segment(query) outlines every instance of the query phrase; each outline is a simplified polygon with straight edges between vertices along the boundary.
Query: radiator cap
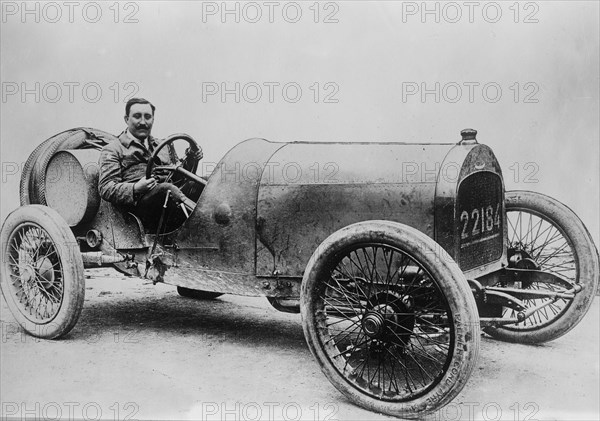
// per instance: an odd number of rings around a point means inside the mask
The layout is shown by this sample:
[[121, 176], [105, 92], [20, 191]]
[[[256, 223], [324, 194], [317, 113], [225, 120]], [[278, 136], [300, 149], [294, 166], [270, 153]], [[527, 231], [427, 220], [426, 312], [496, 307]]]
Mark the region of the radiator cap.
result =
[[468, 128], [461, 130], [461, 138], [462, 138], [459, 144], [464, 144], [477, 143], [476, 134], [477, 136], [477, 130], [469, 128]]

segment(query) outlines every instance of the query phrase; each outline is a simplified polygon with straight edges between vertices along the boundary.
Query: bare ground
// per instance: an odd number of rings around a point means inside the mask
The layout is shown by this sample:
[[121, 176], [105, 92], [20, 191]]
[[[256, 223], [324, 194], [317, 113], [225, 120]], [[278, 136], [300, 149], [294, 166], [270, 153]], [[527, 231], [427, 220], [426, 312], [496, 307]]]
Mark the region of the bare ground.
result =
[[[227, 295], [213, 301], [198, 301], [181, 297], [168, 285], [149, 285], [138, 279], [124, 279], [111, 270], [87, 271], [86, 301], [80, 321], [65, 339], [54, 341], [38, 340], [23, 333], [16, 325], [3, 300], [1, 310], [0, 398], [3, 417], [22, 419], [127, 419], [282, 420], [375, 420], [392, 418], [358, 408], [341, 395], [324, 377], [305, 344], [299, 315], [281, 313], [272, 308], [264, 298], [247, 298]], [[487, 337], [483, 338], [478, 366], [462, 393], [449, 405], [429, 418], [436, 420], [504, 419], [509, 420], [600, 420], [599, 403], [599, 300], [597, 296], [591, 310], [581, 324], [563, 338], [541, 346], [528, 346], [498, 342]]]

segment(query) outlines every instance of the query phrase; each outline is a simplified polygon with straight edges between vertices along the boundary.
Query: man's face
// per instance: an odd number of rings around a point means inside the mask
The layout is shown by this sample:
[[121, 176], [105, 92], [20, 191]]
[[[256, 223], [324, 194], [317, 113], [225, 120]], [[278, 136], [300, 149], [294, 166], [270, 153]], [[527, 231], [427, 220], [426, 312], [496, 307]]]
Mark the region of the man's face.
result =
[[138, 139], [143, 140], [149, 136], [153, 125], [153, 114], [151, 106], [148, 104], [133, 104], [130, 109], [129, 115], [125, 117], [125, 121], [131, 134]]

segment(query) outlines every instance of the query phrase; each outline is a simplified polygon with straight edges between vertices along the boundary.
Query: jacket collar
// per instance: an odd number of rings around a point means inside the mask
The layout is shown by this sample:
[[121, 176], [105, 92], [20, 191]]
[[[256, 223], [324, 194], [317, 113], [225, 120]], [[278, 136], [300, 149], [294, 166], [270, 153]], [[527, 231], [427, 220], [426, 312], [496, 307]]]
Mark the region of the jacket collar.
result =
[[124, 147], [129, 148], [131, 143], [135, 142], [140, 145], [146, 148], [145, 142], [149, 140], [153, 148], [157, 146], [158, 142], [154, 137], [150, 136], [146, 140], [141, 141], [133, 136], [126, 128], [121, 134], [118, 138]]

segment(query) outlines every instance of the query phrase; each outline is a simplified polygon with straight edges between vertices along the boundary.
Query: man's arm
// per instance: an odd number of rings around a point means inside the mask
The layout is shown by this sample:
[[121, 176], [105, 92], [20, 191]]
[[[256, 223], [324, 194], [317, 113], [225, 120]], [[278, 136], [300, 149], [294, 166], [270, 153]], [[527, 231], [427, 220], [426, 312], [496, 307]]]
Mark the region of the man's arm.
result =
[[134, 206], [136, 202], [134, 195], [134, 182], [122, 182], [121, 169], [119, 159], [115, 151], [105, 147], [102, 151], [99, 161], [100, 167], [99, 182], [98, 186], [101, 197], [106, 200], [114, 204], [128, 206]]

